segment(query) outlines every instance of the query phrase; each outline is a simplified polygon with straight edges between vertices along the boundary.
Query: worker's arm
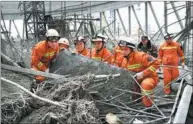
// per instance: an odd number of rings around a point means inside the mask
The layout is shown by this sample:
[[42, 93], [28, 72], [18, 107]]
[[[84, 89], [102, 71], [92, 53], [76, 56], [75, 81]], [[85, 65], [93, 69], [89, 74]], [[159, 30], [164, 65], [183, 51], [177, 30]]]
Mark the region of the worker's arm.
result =
[[156, 72], [156, 71], [159, 67], [161, 63], [162, 62], [158, 59], [153, 57], [153, 56], [147, 54], [143, 56], [142, 61], [143, 66], [144, 66], [148, 67], [143, 71], [143, 76], [147, 76], [155, 72]]
[[113, 54], [107, 49], [104, 49], [104, 50], [103, 54], [104, 52], [103, 60], [105, 62], [109, 62], [107, 63], [111, 64], [113, 58]]
[[180, 58], [182, 63], [185, 63], [185, 58], [183, 50], [182, 50], [180, 45], [178, 43], [177, 48], [177, 52]]
[[35, 46], [35, 48], [34, 46], [32, 50], [31, 65], [35, 66], [41, 70], [41, 71], [45, 71], [47, 69], [46, 65], [42, 62], [41, 63], [41, 59], [44, 55], [44, 51], [41, 47], [37, 46]]
[[158, 58], [161, 63], [162, 63], [163, 53], [162, 47], [161, 45], [158, 51]]

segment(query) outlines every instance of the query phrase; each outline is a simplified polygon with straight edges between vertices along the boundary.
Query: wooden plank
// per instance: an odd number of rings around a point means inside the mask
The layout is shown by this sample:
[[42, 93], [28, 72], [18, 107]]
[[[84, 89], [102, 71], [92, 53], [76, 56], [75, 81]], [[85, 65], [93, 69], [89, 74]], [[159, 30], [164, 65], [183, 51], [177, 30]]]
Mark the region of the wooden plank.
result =
[[66, 76], [56, 74], [50, 73], [39, 71], [34, 70], [25, 68], [16, 67], [4, 64], [1, 64], [1, 68], [4, 69], [13, 71], [18, 72], [30, 74], [35, 75], [39, 75], [51, 78], [55, 79], [64, 77]]

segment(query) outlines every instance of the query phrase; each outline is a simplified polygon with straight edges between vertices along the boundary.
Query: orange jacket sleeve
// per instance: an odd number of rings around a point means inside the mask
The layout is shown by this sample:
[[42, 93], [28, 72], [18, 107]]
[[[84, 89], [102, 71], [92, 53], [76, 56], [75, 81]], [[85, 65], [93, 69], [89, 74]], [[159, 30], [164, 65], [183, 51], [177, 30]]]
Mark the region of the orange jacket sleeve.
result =
[[38, 68], [42, 71], [45, 71], [47, 68], [45, 64], [41, 62], [41, 58], [43, 57], [44, 53], [44, 48], [41, 47], [43, 46], [37, 46], [33, 47], [32, 51], [31, 64], [32, 66], [36, 66]]
[[111, 64], [113, 58], [113, 54], [107, 49], [104, 49], [104, 54], [103, 58], [104, 62], [109, 62], [107, 63]]
[[158, 59], [153, 57], [153, 56], [146, 54], [142, 57], [142, 62], [143, 66], [144, 66], [148, 67], [143, 71], [144, 76], [147, 76], [151, 74], [156, 72], [156, 71], [159, 67], [161, 63], [162, 62]]
[[161, 45], [158, 52], [158, 58], [162, 63], [163, 54], [162, 45]]
[[177, 48], [177, 52], [180, 57], [182, 63], [186, 62], [185, 61], [185, 58], [184, 53], [179, 44], [178, 44]]

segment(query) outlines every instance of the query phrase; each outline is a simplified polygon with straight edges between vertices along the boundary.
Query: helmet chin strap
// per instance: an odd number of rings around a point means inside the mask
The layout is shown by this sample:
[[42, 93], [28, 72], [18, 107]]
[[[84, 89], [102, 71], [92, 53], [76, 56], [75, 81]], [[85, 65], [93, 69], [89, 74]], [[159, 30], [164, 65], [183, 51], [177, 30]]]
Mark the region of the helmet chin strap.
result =
[[130, 54], [134, 51], [133, 50], [132, 48], [131, 51], [128, 55], [124, 56], [124, 58], [129, 58]]
[[103, 43], [100, 49], [95, 51], [97, 51], [97, 53], [101, 51], [102, 50], [104, 46], [104, 42], [101, 43]]

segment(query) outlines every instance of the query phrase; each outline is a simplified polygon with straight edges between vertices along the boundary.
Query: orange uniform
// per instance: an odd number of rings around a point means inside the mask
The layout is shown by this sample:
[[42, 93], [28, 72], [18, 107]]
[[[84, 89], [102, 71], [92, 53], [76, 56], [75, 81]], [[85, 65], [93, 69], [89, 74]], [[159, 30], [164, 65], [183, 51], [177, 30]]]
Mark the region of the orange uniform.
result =
[[111, 63], [112, 59], [112, 57], [113, 57], [111, 53], [107, 48], [103, 48], [99, 51], [98, 51], [94, 48], [92, 49], [91, 58], [99, 61], [103, 61], [106, 62]]
[[[160, 47], [159, 52], [159, 56], [157, 57], [161, 60], [162, 64], [166, 65], [175, 66], [177, 67], [179, 62], [179, 56], [182, 62], [186, 61], [185, 60], [184, 54], [181, 48], [179, 43], [177, 42], [172, 41], [171, 43], [164, 42]], [[164, 81], [164, 90], [165, 94], [170, 94], [171, 92], [170, 85], [168, 85], [170, 82], [179, 76], [179, 72], [178, 68], [167, 67], [163, 67]]]
[[81, 52], [75, 51], [78, 53], [84, 56], [91, 58], [91, 56], [90, 49], [86, 48], [84, 48]]
[[119, 46], [116, 46], [114, 49], [113, 59], [112, 60], [112, 64], [117, 65], [115, 66], [121, 67], [122, 62], [124, 58], [121, 52], [121, 50]]
[[[47, 42], [48, 41], [42, 41], [38, 43], [33, 47], [32, 51], [31, 64], [32, 69], [40, 71], [44, 71], [49, 68], [49, 65], [51, 61], [55, 58], [59, 50], [59, 46], [55, 49], [54, 49], [50, 47], [49, 46]], [[42, 82], [42, 81], [46, 79], [45, 78], [44, 76], [37, 75], [35, 78], [37, 81]]]
[[122, 63], [122, 67], [128, 69], [129, 71], [136, 72], [143, 72], [143, 78], [139, 80], [138, 81], [143, 89], [142, 93], [144, 93], [144, 95], [142, 99], [143, 104], [147, 107], [151, 106], [152, 104], [151, 100], [146, 96], [145, 97], [145, 93], [149, 95], [153, 95], [153, 91], [157, 84], [158, 80], [158, 76], [156, 72], [157, 69], [159, 68], [160, 62], [159, 60], [143, 52], [136, 51], [132, 51], [129, 55], [129, 57], [124, 59]]

